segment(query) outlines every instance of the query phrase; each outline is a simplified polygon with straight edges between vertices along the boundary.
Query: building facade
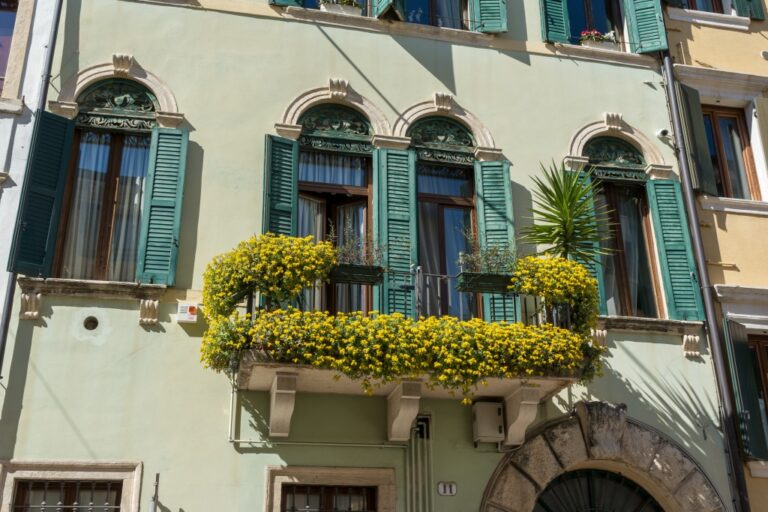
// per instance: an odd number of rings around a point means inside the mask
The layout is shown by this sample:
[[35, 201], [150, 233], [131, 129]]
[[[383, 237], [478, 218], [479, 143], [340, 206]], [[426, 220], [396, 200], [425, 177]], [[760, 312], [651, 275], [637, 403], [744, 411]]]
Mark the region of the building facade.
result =
[[[704, 330], [674, 152], [656, 132], [671, 128], [658, 56], [667, 46], [659, 5], [642, 1], [573, 7], [560, 2], [382, 2], [362, 6], [362, 16], [336, 12], [338, 5], [272, 5], [263, 0], [68, 0], [61, 16], [48, 103], [31, 156], [35, 182], [25, 188], [19, 222], [34, 227], [15, 236], [10, 268], [20, 275], [7, 351], [0, 428], [0, 512], [49, 503], [104, 502], [110, 511], [148, 508], [159, 476], [157, 507], [163, 510], [233, 510], [522, 511], [614, 506], [619, 498], [641, 510], [733, 510], [710, 353]], [[199, 346], [206, 324], [188, 308], [200, 304], [204, 269], [211, 259], [258, 232], [324, 236], [331, 220], [383, 245], [387, 270], [383, 285], [368, 290], [348, 284], [306, 294], [305, 302], [337, 311], [355, 309], [531, 322], [536, 313], [528, 302], [509, 296], [460, 294], [453, 285], [464, 230], [477, 225], [482, 244], [509, 243], [523, 256], [535, 248], [515, 243], [522, 228], [530, 224], [534, 179], [551, 160], [578, 172], [594, 166], [603, 191], [597, 199], [616, 212], [611, 253], [592, 268], [600, 284], [601, 318], [593, 337], [606, 348], [603, 375], [586, 385], [555, 376], [529, 381], [505, 378], [477, 391], [473, 406], [461, 405], [460, 398], [411, 380], [378, 388], [367, 397], [358, 384], [320, 370], [258, 362], [245, 353], [229, 377], [201, 367]], [[614, 31], [615, 40], [597, 49], [582, 41], [581, 30]], [[501, 420], [501, 438], [472, 431], [489, 412]], [[568, 504], [565, 496], [584, 485], [600, 492]]]

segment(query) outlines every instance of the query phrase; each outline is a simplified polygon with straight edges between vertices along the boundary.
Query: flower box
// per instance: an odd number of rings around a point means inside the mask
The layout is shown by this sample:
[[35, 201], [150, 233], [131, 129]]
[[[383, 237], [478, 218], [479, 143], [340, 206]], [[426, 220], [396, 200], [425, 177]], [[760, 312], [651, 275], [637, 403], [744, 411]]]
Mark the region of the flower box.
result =
[[330, 271], [329, 276], [330, 282], [339, 284], [343, 283], [354, 284], [376, 284], [382, 281], [383, 273], [383, 268], [379, 266], [352, 264], [339, 264]]
[[485, 293], [511, 293], [509, 288], [512, 276], [509, 274], [497, 274], [469, 272], [461, 272], [458, 276], [457, 290], [462, 292]]
[[362, 16], [362, 8], [352, 5], [346, 5], [331, 3], [320, 3], [320, 10], [322, 11], [351, 16]]
[[581, 40], [581, 45], [587, 47], [599, 49], [615, 51], [619, 51], [619, 44], [612, 41], [610, 41]]

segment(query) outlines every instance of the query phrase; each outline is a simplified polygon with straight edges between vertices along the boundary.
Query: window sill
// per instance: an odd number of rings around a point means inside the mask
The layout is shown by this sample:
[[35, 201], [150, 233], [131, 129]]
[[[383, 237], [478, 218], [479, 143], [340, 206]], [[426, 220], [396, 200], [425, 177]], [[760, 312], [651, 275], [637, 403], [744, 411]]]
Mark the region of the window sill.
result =
[[648, 56], [624, 51], [620, 49], [611, 49], [597, 48], [573, 44], [553, 43], [552, 45], [555, 49], [557, 54], [569, 57], [576, 57], [593, 60], [622, 62], [621, 63], [646, 67], [652, 67], [657, 65], [656, 60]]
[[101, 299], [139, 299], [139, 322], [142, 325], [158, 324], [158, 309], [160, 297], [165, 293], [167, 286], [162, 285], [102, 281], [80, 280], [51, 278], [47, 279], [26, 277], [21, 276], [17, 281], [21, 289], [21, 298], [20, 319], [27, 320], [36, 320], [40, 318], [40, 306], [42, 297], [46, 295], [54, 296], [85, 297]]
[[21, 99], [0, 97], [0, 113], [16, 115], [20, 115], [23, 111], [23, 102]]
[[685, 321], [636, 317], [614, 316], [599, 316], [597, 329], [592, 330], [593, 340], [601, 346], [606, 347], [608, 332], [636, 332], [666, 334], [676, 336], [680, 336], [683, 355], [688, 358], [697, 358], [701, 356], [701, 339], [700, 334], [703, 328], [704, 323], [700, 321]]
[[668, 6], [667, 13], [670, 20], [687, 22], [699, 25], [735, 30], [748, 31], [750, 24], [750, 18], [725, 14], [677, 8]]
[[700, 205], [703, 210], [714, 211], [746, 215], [759, 216], [768, 216], [768, 203], [760, 201], [749, 200], [702, 195], [700, 198]]

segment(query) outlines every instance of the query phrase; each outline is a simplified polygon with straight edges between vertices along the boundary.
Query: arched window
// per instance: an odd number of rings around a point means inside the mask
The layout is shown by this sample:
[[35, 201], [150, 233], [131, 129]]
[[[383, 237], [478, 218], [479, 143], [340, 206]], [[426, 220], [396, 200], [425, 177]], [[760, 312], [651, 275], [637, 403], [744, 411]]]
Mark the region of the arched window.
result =
[[[298, 236], [312, 235], [318, 240], [332, 238], [343, 250], [344, 256], [362, 261], [364, 252], [372, 242], [372, 221], [371, 144], [372, 129], [367, 119], [357, 111], [341, 105], [325, 104], [309, 109], [299, 119], [302, 130], [299, 140], [298, 179]], [[329, 285], [319, 285], [312, 290], [307, 290], [303, 296], [305, 308], [345, 312], [371, 309], [371, 286], [333, 283]]]
[[460, 255], [469, 252], [476, 233], [474, 159], [475, 143], [471, 133], [462, 125], [450, 119], [441, 117], [429, 117], [416, 122], [408, 132], [417, 157], [416, 172], [417, 176], [418, 232], [418, 257], [422, 281], [421, 314], [428, 316], [448, 315], [466, 319], [479, 315], [479, 302], [476, 294], [460, 292], [456, 289]]
[[632, 481], [619, 474], [601, 470], [588, 469], [567, 472], [554, 479], [545, 489], [539, 497], [533, 512], [590, 512], [594, 511], [605, 512], [663, 512], [663, 508], [658, 503], [647, 491]]
[[658, 303], [659, 285], [655, 270], [655, 254], [649, 207], [645, 187], [646, 183], [645, 162], [642, 154], [628, 142], [614, 137], [598, 137], [587, 142], [584, 151], [594, 169], [594, 177], [598, 179], [601, 185], [595, 202], [609, 211], [610, 226], [602, 226], [604, 234], [602, 262], [603, 301], [606, 314], [642, 317], [658, 317]]

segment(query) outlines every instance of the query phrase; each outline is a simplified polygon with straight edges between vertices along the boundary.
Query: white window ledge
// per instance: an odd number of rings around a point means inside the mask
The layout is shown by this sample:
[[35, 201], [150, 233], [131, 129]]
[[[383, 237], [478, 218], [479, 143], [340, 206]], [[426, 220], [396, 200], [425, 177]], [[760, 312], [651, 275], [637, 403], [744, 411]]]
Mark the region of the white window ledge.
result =
[[592, 335], [594, 342], [601, 346], [606, 347], [609, 332], [635, 332], [669, 334], [680, 337], [683, 356], [687, 358], [697, 358], [701, 356], [701, 338], [700, 334], [703, 328], [703, 321], [685, 321], [637, 317], [613, 316], [599, 316], [597, 328], [592, 330]]
[[706, 26], [736, 30], [748, 31], [750, 24], [750, 18], [726, 14], [668, 7], [667, 14], [671, 20], [680, 21]]
[[698, 90], [703, 103], [712, 102], [731, 103], [731, 106], [744, 106], [755, 98], [761, 96], [763, 91], [768, 87], [768, 76], [747, 74], [689, 65], [674, 64], [674, 73], [681, 82]]
[[23, 112], [23, 102], [21, 99], [0, 97], [0, 113], [19, 115]]
[[582, 58], [591, 60], [610, 61], [616, 61], [621, 63], [643, 67], [656, 67], [657, 63], [655, 59], [646, 55], [633, 53], [620, 50], [616, 50], [590, 47], [581, 45], [571, 44], [556, 43], [547, 46], [553, 46], [557, 54], [565, 56]]
[[701, 207], [704, 210], [756, 216], [768, 216], [768, 203], [760, 201], [718, 197], [702, 195], [699, 199]]
[[144, 325], [158, 324], [158, 312], [159, 300], [168, 288], [164, 285], [102, 281], [63, 279], [49, 279], [25, 277], [21, 276], [17, 280], [21, 290], [20, 318], [24, 320], [37, 320], [40, 316], [40, 308], [42, 297], [46, 295], [52, 295], [76, 297], [88, 297], [100, 299], [139, 299], [139, 324]]
[[719, 302], [728, 303], [743, 303], [755, 305], [761, 305], [768, 304], [768, 288], [750, 287], [735, 285], [728, 285], [718, 284], [714, 286], [717, 298]]

